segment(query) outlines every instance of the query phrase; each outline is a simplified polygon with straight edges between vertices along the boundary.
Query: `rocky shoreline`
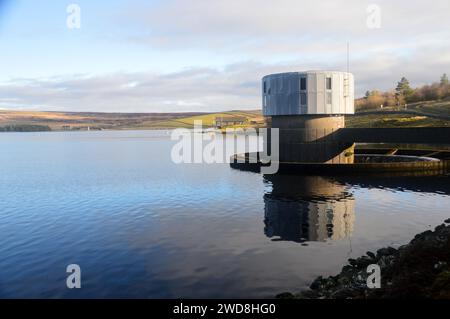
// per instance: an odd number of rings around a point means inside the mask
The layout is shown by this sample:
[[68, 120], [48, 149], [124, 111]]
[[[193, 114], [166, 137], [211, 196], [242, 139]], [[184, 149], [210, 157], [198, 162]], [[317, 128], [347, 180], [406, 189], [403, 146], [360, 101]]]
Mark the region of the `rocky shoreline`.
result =
[[[319, 277], [313, 281], [309, 289], [298, 294], [282, 293], [276, 298], [285, 299], [371, 299], [376, 298], [399, 299], [413, 298], [450, 299], [450, 224], [450, 219], [446, 219], [445, 224], [437, 226], [434, 231], [429, 230], [417, 235], [410, 243], [396, 249], [391, 247], [379, 249], [376, 253], [368, 252], [366, 256], [355, 259], [349, 259], [348, 263], [338, 275], [325, 278]], [[368, 276], [367, 267], [373, 264], [380, 265], [381, 275], [381, 288], [369, 289], [367, 283]]]

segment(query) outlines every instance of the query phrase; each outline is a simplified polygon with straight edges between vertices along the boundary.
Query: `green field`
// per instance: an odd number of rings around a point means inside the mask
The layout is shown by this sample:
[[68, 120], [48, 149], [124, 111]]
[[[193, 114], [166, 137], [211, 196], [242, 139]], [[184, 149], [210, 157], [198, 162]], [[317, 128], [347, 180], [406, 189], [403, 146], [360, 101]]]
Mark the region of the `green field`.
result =
[[203, 127], [214, 127], [214, 122], [216, 117], [221, 117], [234, 116], [245, 117], [248, 121], [253, 118], [262, 116], [260, 111], [228, 111], [230, 112], [216, 113], [212, 113], [182, 118], [174, 119], [159, 121], [154, 121], [146, 124], [148, 128], [166, 128], [170, 129], [175, 128], [192, 128], [194, 124], [194, 121], [202, 121]]
[[355, 115], [346, 117], [346, 126], [349, 127], [440, 127], [449, 126], [450, 122], [450, 101], [430, 101], [411, 104], [406, 107], [396, 108], [387, 108], [375, 110], [357, 112]]
[[[364, 111], [358, 112], [354, 115], [346, 117], [346, 126], [349, 127], [406, 127], [440, 127], [449, 126], [450, 122], [450, 101], [431, 101], [419, 103], [411, 104], [404, 108], [399, 109], [395, 108], [386, 108], [378, 110]], [[152, 128], [169, 128], [184, 127], [188, 128], [193, 126], [193, 120], [202, 120], [204, 126], [212, 126], [215, 116], [225, 116], [230, 115], [241, 116], [249, 118], [261, 116], [261, 111], [231, 111], [233, 112], [216, 113], [176, 119], [151, 123]]]
[[442, 127], [449, 126], [450, 122], [449, 120], [432, 118], [425, 116], [421, 116], [404, 114], [387, 114], [383, 113], [378, 115], [370, 114], [372, 115], [362, 115], [346, 116], [346, 127], [353, 128], [379, 128], [412, 127]]

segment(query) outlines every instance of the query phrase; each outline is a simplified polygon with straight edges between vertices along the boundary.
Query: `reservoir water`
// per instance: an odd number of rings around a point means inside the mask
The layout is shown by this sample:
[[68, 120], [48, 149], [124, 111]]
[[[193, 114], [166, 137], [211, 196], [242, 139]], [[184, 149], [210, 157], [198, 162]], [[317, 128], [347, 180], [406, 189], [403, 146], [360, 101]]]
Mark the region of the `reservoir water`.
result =
[[[337, 274], [349, 258], [357, 257], [385, 246], [397, 247], [408, 242], [418, 233], [433, 228], [450, 216], [450, 185], [448, 176], [408, 177], [349, 177], [329, 178], [310, 176], [268, 176], [231, 169], [228, 164], [176, 164], [171, 161], [170, 152], [174, 143], [165, 131], [104, 131], [98, 132], [1, 133], [0, 141], [0, 297], [49, 298], [119, 298], [180, 298], [274, 297], [278, 293], [306, 288], [316, 276]], [[78, 263], [82, 272], [82, 288], [70, 290], [66, 286], [66, 266]]]

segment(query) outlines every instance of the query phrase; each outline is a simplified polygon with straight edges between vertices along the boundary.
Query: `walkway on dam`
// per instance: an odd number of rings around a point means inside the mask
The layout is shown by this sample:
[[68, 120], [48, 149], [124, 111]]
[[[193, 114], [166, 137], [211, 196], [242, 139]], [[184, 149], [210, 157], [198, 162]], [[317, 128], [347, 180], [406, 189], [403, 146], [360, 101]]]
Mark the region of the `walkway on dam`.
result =
[[450, 145], [450, 127], [416, 127], [414, 128], [343, 128], [338, 130], [332, 134], [334, 139], [344, 142], [367, 143], [391, 143], [414, 144], [425, 144], [446, 145]]

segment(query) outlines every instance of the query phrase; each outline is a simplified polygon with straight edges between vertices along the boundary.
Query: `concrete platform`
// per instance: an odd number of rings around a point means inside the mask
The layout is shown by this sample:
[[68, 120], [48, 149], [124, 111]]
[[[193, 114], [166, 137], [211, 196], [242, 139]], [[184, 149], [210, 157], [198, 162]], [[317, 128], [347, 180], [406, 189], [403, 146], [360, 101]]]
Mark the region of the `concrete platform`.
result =
[[[440, 159], [429, 157], [407, 155], [363, 154], [355, 154], [355, 162], [352, 164], [333, 164], [311, 163], [289, 162], [279, 162], [279, 173], [294, 173], [306, 175], [365, 175], [398, 173], [418, 175], [432, 175], [445, 174], [450, 172], [450, 151], [447, 159]], [[233, 168], [248, 171], [259, 172], [263, 164], [257, 160], [257, 153], [251, 153], [247, 154], [237, 154], [232, 157], [230, 165]]]

